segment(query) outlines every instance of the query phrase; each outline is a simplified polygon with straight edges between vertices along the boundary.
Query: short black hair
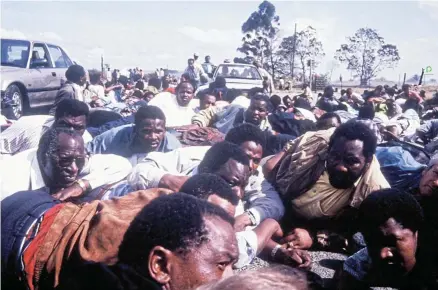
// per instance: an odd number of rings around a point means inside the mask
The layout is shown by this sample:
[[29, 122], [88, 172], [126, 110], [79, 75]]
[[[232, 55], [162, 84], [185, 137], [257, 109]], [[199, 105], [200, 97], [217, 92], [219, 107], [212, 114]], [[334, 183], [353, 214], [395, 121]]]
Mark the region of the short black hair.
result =
[[251, 88], [248, 92], [248, 96], [250, 99], [253, 95], [261, 93], [262, 95], [263, 91], [263, 88], [258, 87], [255, 87]]
[[180, 190], [180, 191], [204, 200], [207, 200], [211, 195], [215, 194], [224, 199], [228, 201], [235, 206], [238, 204], [239, 200], [238, 196], [234, 193], [231, 187], [224, 179], [217, 175], [208, 173], [204, 173], [202, 174], [197, 174], [189, 178], [183, 185]]
[[390, 218], [394, 218], [398, 222], [402, 224], [404, 228], [408, 228], [414, 232], [418, 231], [422, 226], [424, 219], [422, 208], [416, 200], [411, 194], [395, 189], [383, 189], [381, 190], [375, 191], [365, 198], [359, 207], [358, 220], [359, 229], [368, 237]]
[[262, 93], [258, 93], [252, 96], [251, 97], [251, 102], [256, 101], [263, 101], [267, 104], [266, 105], [268, 112], [272, 112], [273, 108], [272, 104], [268, 95]]
[[338, 124], [342, 124], [341, 117], [340, 119], [339, 115], [333, 112], [326, 112], [328, 113], [324, 113], [317, 121], [317, 125], [316, 123], [317, 130], [323, 130], [328, 129], [326, 126], [325, 121], [329, 120], [335, 117], [338, 123]]
[[75, 138], [79, 138], [83, 140], [82, 136], [76, 131], [69, 128], [59, 127], [51, 127], [41, 136], [38, 147], [37, 152], [37, 159], [41, 165], [45, 166], [48, 159], [48, 157], [53, 157], [58, 151], [59, 143], [58, 136], [62, 133], [66, 134]]
[[86, 75], [85, 69], [81, 66], [79, 65], [73, 64], [66, 70], [65, 75], [68, 81], [70, 81], [76, 83], [80, 81], [80, 79]]
[[156, 77], [149, 79], [148, 82], [148, 86], [152, 86], [156, 88], [158, 90], [160, 90], [161, 86], [161, 79]]
[[343, 124], [338, 127], [330, 138], [329, 147], [330, 148], [334, 145], [335, 141], [336, 141], [343, 137], [347, 140], [359, 140], [363, 142], [363, 155], [370, 163], [375, 153], [377, 144], [377, 138], [373, 131], [366, 125], [362, 123], [357, 121], [352, 120]]
[[192, 87], [193, 88], [195, 87], [191, 81], [182, 81], [184, 82], [180, 82], [177, 86], [175, 90], [175, 92], [178, 92], [181, 87], [185, 84], [190, 84]]
[[133, 97], [142, 98], [143, 96], [143, 92], [140, 90], [135, 90], [132, 95]]
[[280, 105], [282, 104], [282, 100], [280, 96], [276, 95], [272, 95], [270, 98], [271, 104], [272, 104], [274, 108], [276, 108]]
[[224, 140], [239, 146], [248, 141], [252, 141], [259, 145], [260, 145], [264, 148], [266, 143], [266, 139], [265, 135], [262, 130], [258, 127], [252, 124], [248, 123], [244, 123], [237, 126], [233, 128], [227, 133]]
[[55, 113], [55, 120], [56, 120], [65, 116], [73, 116], [75, 117], [84, 115], [84, 116], [88, 117], [89, 113], [89, 108], [86, 103], [83, 102], [75, 99], [63, 99], [65, 100], [61, 100], [56, 108]]
[[291, 97], [288, 95], [287, 95], [282, 98], [284, 106], [285, 104], [286, 106], [286, 102], [289, 98], [290, 101], [292, 101]]
[[197, 248], [209, 241], [208, 237], [210, 232], [206, 229], [205, 218], [210, 217], [219, 218], [233, 226], [235, 220], [227, 214], [224, 210], [219, 207], [197, 198], [183, 193], [173, 193], [175, 194], [161, 196], [153, 200], [140, 211], [131, 223], [124, 236], [121, 244], [119, 248], [119, 262], [131, 266], [140, 273], [148, 275], [147, 267], [145, 265], [149, 259], [150, 252], [155, 246], [160, 246], [183, 257], [193, 249]]
[[198, 91], [197, 97], [200, 99], [198, 100], [203, 100], [208, 96], [212, 96], [216, 97], [213, 92], [209, 89], [205, 89], [203, 90], [199, 92]]
[[208, 151], [207, 151], [203, 159], [198, 166], [198, 171], [201, 173], [215, 173], [230, 159], [236, 160], [238, 162], [246, 166], [249, 166], [250, 162], [249, 158], [239, 146], [235, 144], [225, 141], [214, 144]]
[[358, 117], [362, 119], [366, 119], [373, 120], [375, 116], [375, 113], [374, 108], [372, 104], [364, 104], [359, 110]]
[[321, 120], [325, 120], [333, 118], [336, 118], [339, 124], [343, 123], [342, 122], [341, 119], [338, 114], [337, 114], [333, 112], [327, 112], [320, 116], [320, 119], [319, 117], [318, 121]]
[[140, 90], [144, 90], [145, 85], [143, 81], [141, 80], [140, 80], [136, 82], [135, 87], [135, 88]]
[[162, 120], [166, 123], [166, 118], [163, 112], [159, 107], [153, 106], [141, 106], [135, 114], [135, 124], [139, 124], [145, 119], [157, 119]]
[[97, 70], [89, 70], [89, 74], [90, 82], [91, 84], [95, 84], [99, 83], [101, 77], [101, 73]]

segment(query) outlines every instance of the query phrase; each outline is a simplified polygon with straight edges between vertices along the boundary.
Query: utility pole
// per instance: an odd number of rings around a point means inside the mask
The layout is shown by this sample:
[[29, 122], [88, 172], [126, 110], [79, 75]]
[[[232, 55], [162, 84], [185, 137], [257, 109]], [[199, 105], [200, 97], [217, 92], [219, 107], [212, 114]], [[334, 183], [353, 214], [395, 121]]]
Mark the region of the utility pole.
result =
[[295, 57], [296, 45], [297, 29], [297, 23], [295, 23], [295, 24], [294, 41], [292, 55], [292, 61], [291, 76], [293, 80], [294, 74], [294, 67]]
[[104, 59], [102, 54], [101, 56], [101, 68], [102, 76], [104, 76]]

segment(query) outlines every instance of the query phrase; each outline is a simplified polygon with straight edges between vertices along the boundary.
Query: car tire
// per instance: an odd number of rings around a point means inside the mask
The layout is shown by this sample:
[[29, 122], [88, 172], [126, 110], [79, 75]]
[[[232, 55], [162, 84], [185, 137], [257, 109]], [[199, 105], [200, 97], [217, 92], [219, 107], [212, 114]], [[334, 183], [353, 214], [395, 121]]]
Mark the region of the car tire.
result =
[[4, 107], [3, 112], [2, 112], [5, 117], [9, 119], [16, 120], [20, 118], [23, 114], [23, 94], [18, 86], [13, 84], [8, 87], [5, 92], [4, 100], [2, 101], [9, 100], [4, 103], [6, 103], [6, 107]]

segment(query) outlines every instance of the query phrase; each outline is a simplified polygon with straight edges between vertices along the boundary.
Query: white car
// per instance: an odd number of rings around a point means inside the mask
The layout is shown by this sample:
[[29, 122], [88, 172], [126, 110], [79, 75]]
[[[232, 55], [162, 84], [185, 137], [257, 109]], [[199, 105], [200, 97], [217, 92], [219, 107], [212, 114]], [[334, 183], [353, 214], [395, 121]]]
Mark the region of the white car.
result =
[[[213, 75], [213, 81], [215, 81], [217, 77], [224, 77], [226, 81], [226, 85], [228, 89], [238, 89], [244, 91], [248, 91], [255, 87], [263, 88], [263, 79], [260, 73], [257, 68], [253, 65], [248, 64], [232, 63], [223, 63], [218, 66]], [[208, 88], [208, 84], [199, 87], [197, 91], [200, 91]]]
[[67, 68], [74, 63], [61, 47], [44, 42], [36, 41], [12, 39], [1, 39], [1, 100], [2, 114], [11, 119], [19, 119], [27, 109], [37, 107], [49, 105], [53, 104], [58, 91], [65, 80], [65, 73]]

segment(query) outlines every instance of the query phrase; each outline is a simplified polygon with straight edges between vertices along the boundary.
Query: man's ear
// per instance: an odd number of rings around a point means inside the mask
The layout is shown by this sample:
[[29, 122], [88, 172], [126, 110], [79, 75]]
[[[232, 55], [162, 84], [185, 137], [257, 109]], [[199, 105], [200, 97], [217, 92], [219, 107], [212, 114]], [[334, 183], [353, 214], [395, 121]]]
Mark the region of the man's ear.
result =
[[160, 284], [165, 285], [169, 283], [171, 278], [170, 271], [171, 273], [171, 261], [173, 257], [173, 253], [170, 251], [160, 246], [155, 246], [151, 251], [149, 255], [148, 266], [148, 270], [151, 278]]

